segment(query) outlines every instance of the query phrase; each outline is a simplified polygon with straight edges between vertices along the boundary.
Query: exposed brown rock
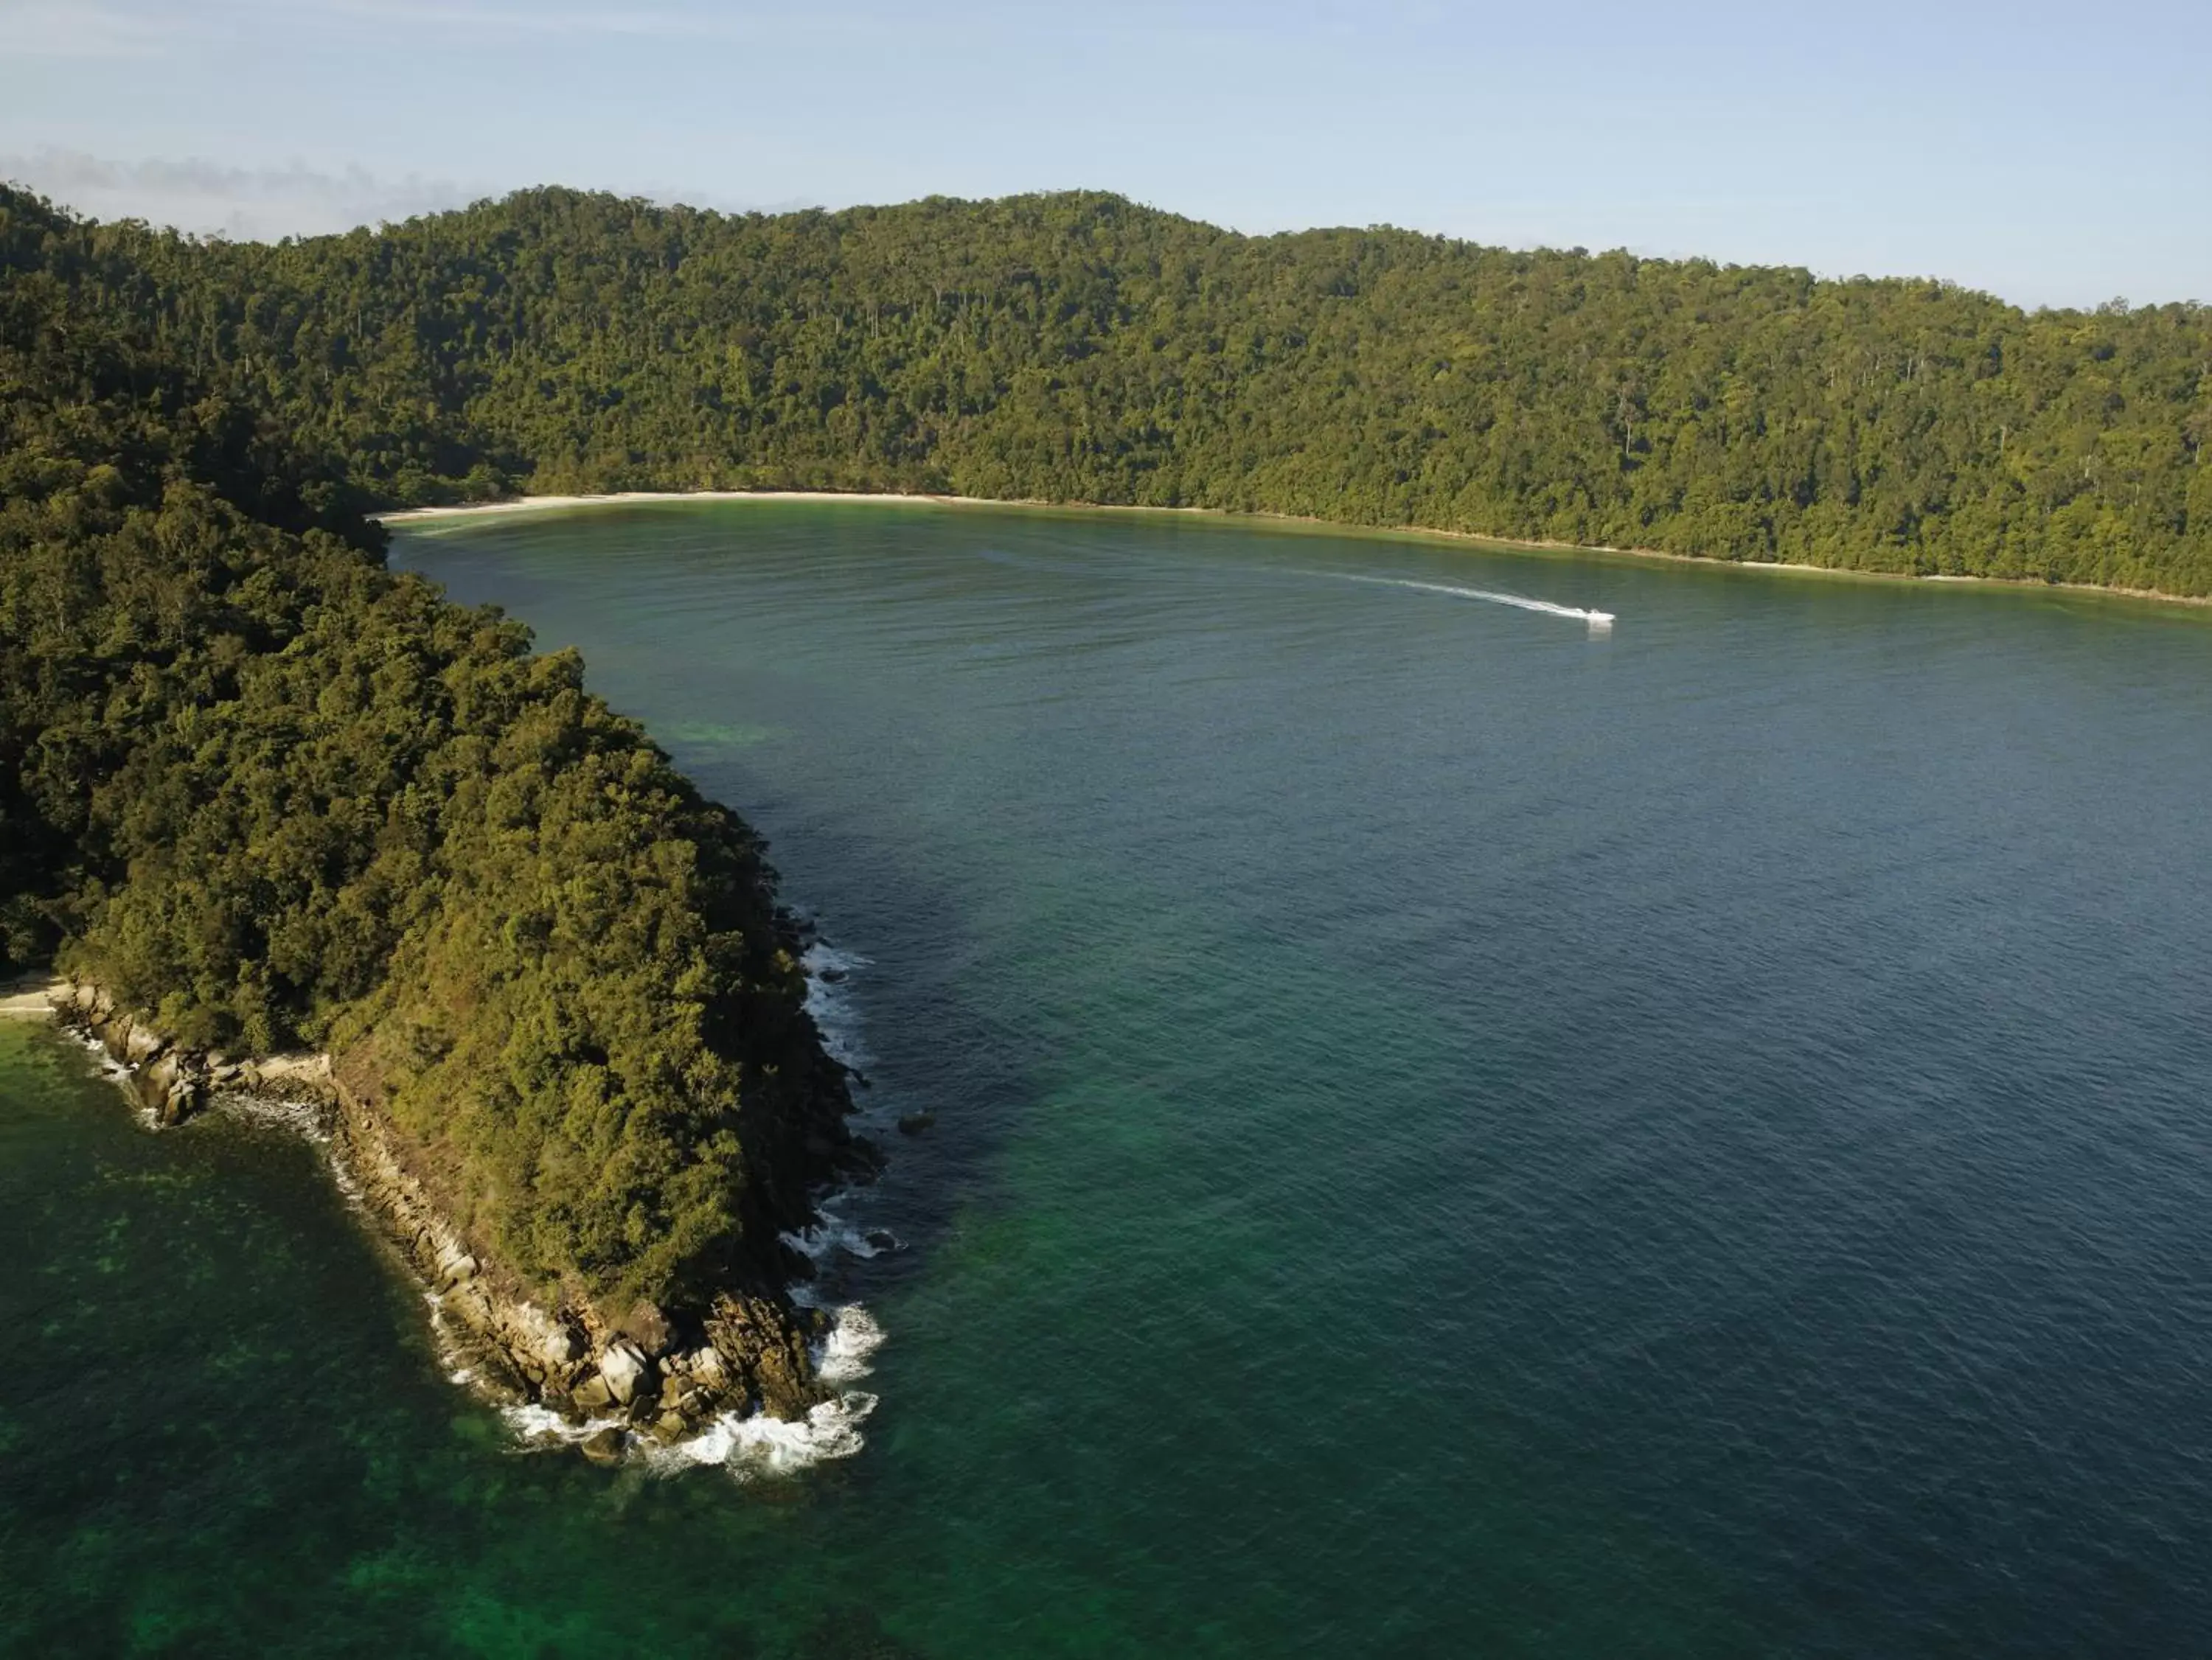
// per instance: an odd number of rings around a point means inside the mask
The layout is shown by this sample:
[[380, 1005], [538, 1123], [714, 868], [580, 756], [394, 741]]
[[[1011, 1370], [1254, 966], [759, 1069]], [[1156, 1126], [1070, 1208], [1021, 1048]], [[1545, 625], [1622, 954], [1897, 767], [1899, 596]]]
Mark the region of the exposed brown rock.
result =
[[585, 1457], [595, 1463], [611, 1464], [620, 1463], [626, 1453], [629, 1438], [627, 1433], [617, 1427], [606, 1426], [580, 1442], [580, 1449]]
[[[401, 1162], [380, 1113], [319, 1054], [237, 1058], [173, 1047], [161, 1033], [118, 1010], [100, 988], [79, 983], [55, 988], [59, 1015], [133, 1069], [127, 1086], [162, 1125], [182, 1122], [217, 1087], [317, 1104], [329, 1115], [332, 1154], [380, 1227], [436, 1299], [445, 1321], [472, 1349], [470, 1369], [477, 1386], [497, 1397], [542, 1400], [561, 1410], [590, 1414], [627, 1406], [656, 1438], [679, 1438], [721, 1412], [757, 1405], [775, 1415], [797, 1419], [829, 1393], [813, 1375], [806, 1317], [780, 1297], [734, 1290], [687, 1314], [640, 1301], [614, 1326], [586, 1305], [549, 1309], [522, 1293], [441, 1214]], [[583, 1444], [587, 1457], [617, 1461], [628, 1444], [624, 1432], [609, 1427]]]
[[666, 1353], [671, 1346], [672, 1330], [668, 1317], [657, 1305], [648, 1300], [641, 1300], [634, 1306], [617, 1329], [620, 1335], [635, 1343], [641, 1352], [647, 1356], [657, 1356]]

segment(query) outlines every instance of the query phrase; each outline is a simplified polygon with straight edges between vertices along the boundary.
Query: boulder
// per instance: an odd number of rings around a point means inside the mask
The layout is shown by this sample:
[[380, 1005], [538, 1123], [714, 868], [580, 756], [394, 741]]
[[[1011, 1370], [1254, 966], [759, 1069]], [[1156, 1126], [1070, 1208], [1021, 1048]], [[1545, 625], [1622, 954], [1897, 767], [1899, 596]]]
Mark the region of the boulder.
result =
[[198, 1078], [186, 1075], [179, 1077], [170, 1083], [156, 1112], [158, 1121], [165, 1126], [173, 1127], [182, 1123], [194, 1114], [204, 1103], [204, 1088]]
[[619, 1341], [610, 1346], [600, 1363], [599, 1372], [615, 1401], [626, 1406], [631, 1403], [647, 1371], [646, 1358], [634, 1345], [625, 1341]]
[[896, 1127], [901, 1133], [909, 1136], [917, 1136], [933, 1127], [937, 1116], [933, 1112], [925, 1111], [900, 1116], [896, 1121]]
[[612, 1392], [604, 1377], [593, 1375], [577, 1388], [572, 1397], [577, 1406], [588, 1413], [604, 1410], [613, 1403]]
[[130, 1065], [142, 1064], [161, 1054], [168, 1045], [162, 1036], [148, 1027], [134, 1023], [129, 1027], [124, 1039], [124, 1053], [119, 1057]]
[[669, 1351], [672, 1334], [670, 1324], [664, 1312], [655, 1304], [648, 1300], [640, 1300], [617, 1328], [619, 1335], [630, 1340], [646, 1356], [658, 1356]]
[[205, 1084], [199, 1072], [175, 1051], [168, 1051], [141, 1068], [127, 1081], [131, 1091], [160, 1125], [167, 1127], [180, 1124], [204, 1103]]
[[586, 1459], [600, 1464], [618, 1464], [626, 1454], [629, 1435], [624, 1430], [612, 1426], [601, 1428], [579, 1443], [580, 1451]]
[[771, 1416], [795, 1421], [829, 1394], [814, 1378], [804, 1337], [787, 1312], [766, 1300], [729, 1293], [717, 1300], [708, 1332], [730, 1372], [759, 1396], [761, 1405]]
[[[577, 1327], [525, 1300], [501, 1305], [495, 1316], [494, 1300], [483, 1293], [483, 1281], [473, 1275], [468, 1280], [456, 1282], [457, 1288], [483, 1299], [484, 1318], [502, 1325], [501, 1340], [515, 1353], [536, 1357], [549, 1371], [563, 1372], [588, 1353], [589, 1344]], [[439, 1250], [441, 1263], [460, 1261], [465, 1255], [456, 1244]]]

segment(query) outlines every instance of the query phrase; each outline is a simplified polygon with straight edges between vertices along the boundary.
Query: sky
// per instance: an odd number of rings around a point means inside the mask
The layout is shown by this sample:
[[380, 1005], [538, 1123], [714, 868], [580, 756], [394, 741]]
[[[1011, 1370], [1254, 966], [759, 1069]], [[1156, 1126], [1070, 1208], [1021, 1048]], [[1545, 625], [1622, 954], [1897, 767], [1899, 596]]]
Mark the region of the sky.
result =
[[131, 216], [240, 238], [326, 233], [552, 182], [738, 211], [1093, 187], [1249, 233], [1382, 222], [1500, 245], [1607, 248], [1858, 274], [1942, 276], [2031, 306], [2212, 299], [2212, 1], [1864, 0], [1830, 6], [1652, 0], [1448, 3], [1443, 0], [1127, 0], [1078, 7], [1035, 0], [822, 0], [807, 7], [659, 0], [0, 0], [0, 173], [94, 217]]

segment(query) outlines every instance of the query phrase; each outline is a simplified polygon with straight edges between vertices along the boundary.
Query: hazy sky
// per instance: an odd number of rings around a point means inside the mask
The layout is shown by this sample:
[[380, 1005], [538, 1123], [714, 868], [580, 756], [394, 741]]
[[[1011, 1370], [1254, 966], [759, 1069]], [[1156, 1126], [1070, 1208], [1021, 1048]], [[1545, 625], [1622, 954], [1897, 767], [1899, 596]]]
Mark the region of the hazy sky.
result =
[[830, 0], [809, 7], [665, 0], [635, 8], [587, 0], [0, 0], [0, 171], [82, 210], [254, 236], [341, 228], [550, 181], [738, 209], [1093, 186], [1247, 231], [1380, 221], [1512, 245], [1547, 244], [1805, 264], [1822, 273], [1938, 274], [2033, 305], [2212, 297], [2212, 0], [1795, 4], [1601, 0], [1569, 4], [1127, 0], [1079, 7], [1000, 0]]

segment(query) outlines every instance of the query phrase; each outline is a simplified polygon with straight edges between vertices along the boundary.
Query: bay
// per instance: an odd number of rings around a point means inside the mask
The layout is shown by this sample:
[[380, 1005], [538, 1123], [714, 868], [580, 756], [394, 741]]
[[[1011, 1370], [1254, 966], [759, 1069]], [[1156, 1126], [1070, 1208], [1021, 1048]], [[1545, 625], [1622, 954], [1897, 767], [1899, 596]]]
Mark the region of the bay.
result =
[[[2204, 804], [2212, 796], [2212, 629], [2198, 613], [2092, 597], [1798, 577], [1164, 515], [750, 500], [542, 512], [407, 526], [392, 557], [586, 652], [590, 682], [770, 836], [788, 900], [816, 918], [851, 971], [832, 994], [890, 1171], [840, 1213], [905, 1248], [832, 1261], [829, 1291], [863, 1301], [884, 1330], [862, 1451], [786, 1481], [617, 1472], [515, 1450], [502, 1424], [443, 1382], [419, 1310], [293, 1136], [224, 1118], [156, 1139], [59, 1037], [0, 1028], [0, 1289], [14, 1348], [0, 1408], [0, 1645], [29, 1651], [839, 1655], [2176, 1654], [2212, 1647], [2212, 1401]], [[1482, 594], [1614, 614], [1609, 633]]]

